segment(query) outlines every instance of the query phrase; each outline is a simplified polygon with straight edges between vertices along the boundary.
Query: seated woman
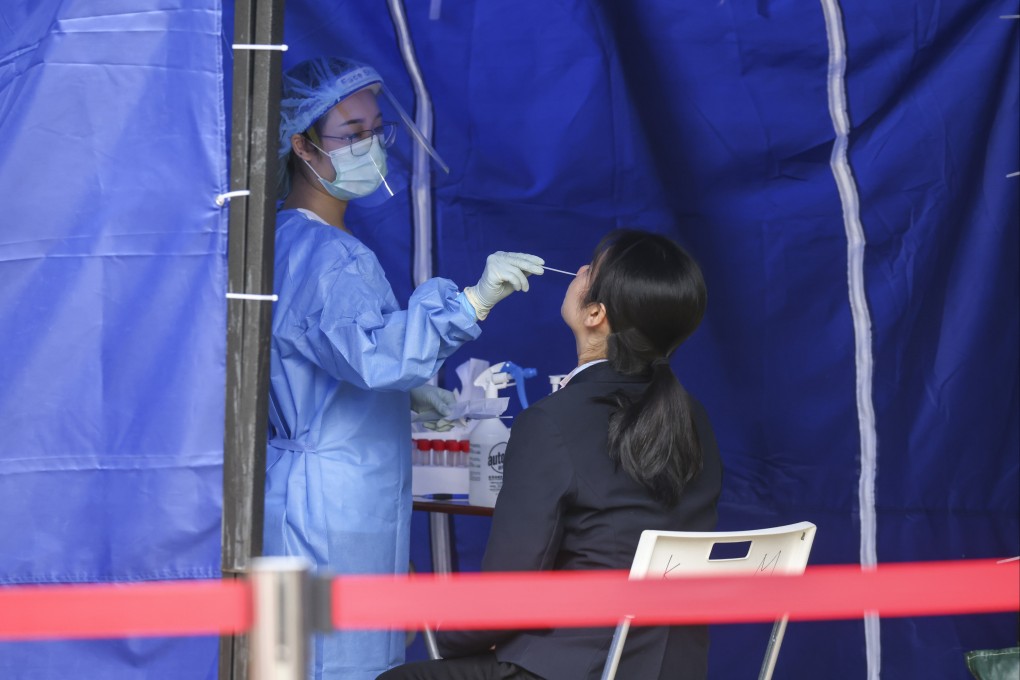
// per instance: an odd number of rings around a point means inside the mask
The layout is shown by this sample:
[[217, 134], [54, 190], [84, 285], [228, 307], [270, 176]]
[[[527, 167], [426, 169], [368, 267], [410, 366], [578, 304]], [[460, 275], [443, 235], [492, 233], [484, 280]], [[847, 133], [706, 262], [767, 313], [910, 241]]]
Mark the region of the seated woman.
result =
[[[668, 358], [699, 325], [706, 306], [706, 288], [698, 265], [682, 248], [663, 236], [633, 230], [613, 233], [597, 247], [591, 266], [582, 267], [566, 293], [560, 313], [576, 338], [578, 366], [567, 378], [565, 387], [523, 411], [514, 422], [505, 457], [504, 477], [482, 566], [484, 571], [629, 569], [642, 530], [712, 531], [716, 523], [716, 507], [721, 485], [721, 463], [713, 431], [703, 407], [685, 391], [671, 370]], [[601, 675], [613, 631], [608, 628], [513, 631], [439, 631], [438, 640], [444, 660], [412, 663], [387, 671], [379, 680], [596, 679]], [[619, 679], [705, 679], [709, 636], [705, 626], [631, 628], [618, 672]]]

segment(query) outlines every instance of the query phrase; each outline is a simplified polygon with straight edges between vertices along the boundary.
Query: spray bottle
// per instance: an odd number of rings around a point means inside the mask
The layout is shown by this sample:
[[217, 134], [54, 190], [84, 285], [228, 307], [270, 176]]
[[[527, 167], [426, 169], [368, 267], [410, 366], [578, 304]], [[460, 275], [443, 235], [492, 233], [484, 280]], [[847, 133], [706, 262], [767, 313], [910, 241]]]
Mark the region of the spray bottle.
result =
[[[470, 435], [469, 474], [469, 504], [493, 508], [503, 480], [503, 462], [510, 431], [499, 418], [480, 419]], [[535, 375], [534, 369], [522, 369], [508, 361], [491, 365], [475, 379], [474, 385], [484, 389], [486, 398], [498, 398], [500, 389], [517, 385], [523, 408], [528, 406], [523, 388], [523, 379]]]

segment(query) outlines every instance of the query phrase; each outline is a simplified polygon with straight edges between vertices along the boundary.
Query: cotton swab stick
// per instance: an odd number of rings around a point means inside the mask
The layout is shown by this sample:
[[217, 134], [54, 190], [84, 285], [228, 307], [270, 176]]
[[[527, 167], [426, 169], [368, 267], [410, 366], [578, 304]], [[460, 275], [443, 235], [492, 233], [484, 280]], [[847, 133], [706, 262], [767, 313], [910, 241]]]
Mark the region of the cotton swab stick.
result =
[[541, 267], [545, 270], [552, 271], [570, 276], [576, 276], [576, 273], [544, 266]]

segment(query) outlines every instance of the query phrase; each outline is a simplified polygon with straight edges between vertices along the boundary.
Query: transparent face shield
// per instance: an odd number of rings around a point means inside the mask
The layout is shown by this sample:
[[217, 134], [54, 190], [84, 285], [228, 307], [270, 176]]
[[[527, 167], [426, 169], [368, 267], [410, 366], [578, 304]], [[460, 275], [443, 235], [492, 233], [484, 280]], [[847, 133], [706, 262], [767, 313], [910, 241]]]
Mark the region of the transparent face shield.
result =
[[339, 200], [354, 200], [367, 207], [381, 204], [410, 185], [417, 155], [419, 172], [432, 174], [449, 172], [449, 168], [390, 92], [383, 86], [376, 83], [350, 95], [328, 112], [306, 135], [317, 148], [328, 156], [333, 167], [334, 177], [325, 176], [313, 170], [326, 190]]

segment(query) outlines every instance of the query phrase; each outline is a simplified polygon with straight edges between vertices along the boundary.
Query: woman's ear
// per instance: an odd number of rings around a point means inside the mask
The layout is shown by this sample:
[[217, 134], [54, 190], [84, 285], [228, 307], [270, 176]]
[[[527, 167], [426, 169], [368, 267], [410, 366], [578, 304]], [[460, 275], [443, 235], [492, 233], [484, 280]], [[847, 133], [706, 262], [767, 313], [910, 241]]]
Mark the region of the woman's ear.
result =
[[593, 330], [599, 329], [604, 325], [608, 330], [608, 320], [605, 307], [603, 303], [591, 303], [584, 309], [584, 324], [588, 329]]
[[304, 135], [297, 133], [290, 137], [292, 149], [294, 154], [305, 161], [310, 162], [315, 158], [315, 149]]

